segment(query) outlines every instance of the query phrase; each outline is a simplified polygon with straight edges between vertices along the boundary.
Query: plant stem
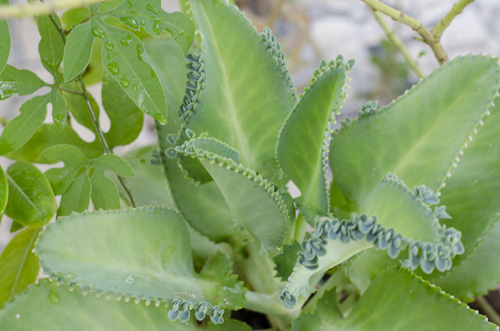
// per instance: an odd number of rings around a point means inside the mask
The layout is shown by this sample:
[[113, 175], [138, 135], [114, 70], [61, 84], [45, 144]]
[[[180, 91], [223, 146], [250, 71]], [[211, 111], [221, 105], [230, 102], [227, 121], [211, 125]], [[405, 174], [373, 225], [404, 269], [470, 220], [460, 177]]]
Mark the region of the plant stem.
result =
[[245, 300], [244, 308], [254, 311], [262, 313], [268, 315], [272, 315], [284, 317], [289, 318], [287, 319], [292, 320], [298, 316], [300, 311], [300, 305], [293, 309], [288, 309], [283, 306], [275, 297], [267, 294], [257, 293], [252, 291], [248, 291], [245, 296], [246, 302]]
[[102, 2], [107, 0], [55, 0], [55, 1], [44, 3], [32, 3], [25, 5], [18, 5], [0, 6], [0, 19], [17, 18], [21, 18], [33, 16], [37, 16], [49, 14], [58, 11], [58, 10], [75, 8], [87, 6], [96, 3]]
[[431, 31], [434, 36], [435, 40], [440, 40], [442, 35], [444, 31], [451, 23], [456, 16], [461, 13], [466, 6], [475, 1], [476, 0], [460, 0], [454, 4], [450, 11], [441, 19]]
[[[84, 99], [96, 132], [98, 137], [102, 144], [106, 154], [113, 154], [107, 142], [101, 129], [98, 121], [92, 108], [85, 85], [81, 76], [81, 75], [77, 78], [83, 91], [82, 95]], [[135, 208], [136, 206], [135, 201], [131, 192], [124, 178], [118, 175], [117, 177], [121, 185], [128, 197], [131, 206]]]
[[73, 94], [78, 95], [83, 97], [84, 95], [83, 93], [75, 91], [60, 87], [57, 88], [61, 91], [62, 91]]
[[435, 56], [440, 64], [442, 64], [448, 61], [447, 55], [439, 40], [435, 38], [433, 33], [426, 29], [420, 21], [408, 15], [385, 4], [380, 1], [382, 0], [360, 0], [365, 3], [374, 11], [379, 11], [388, 16], [394, 20], [404, 24], [408, 26], [418, 33], [422, 38], [423, 41], [430, 46]]
[[300, 212], [296, 220], [295, 226], [294, 239], [301, 243], [304, 238], [307, 228], [308, 223], [307, 223], [305, 219], [301, 213]]
[[476, 301], [486, 315], [490, 321], [498, 325], [500, 325], [500, 316], [496, 311], [490, 304], [484, 296], [478, 296], [477, 298], [476, 296]]
[[391, 42], [399, 51], [401, 53], [411, 69], [416, 73], [419, 78], [423, 78], [426, 76], [419, 67], [417, 63], [411, 56], [408, 50], [402, 41], [389, 26], [380, 13], [374, 10], [372, 10], [375, 18], [385, 32], [387, 37]]

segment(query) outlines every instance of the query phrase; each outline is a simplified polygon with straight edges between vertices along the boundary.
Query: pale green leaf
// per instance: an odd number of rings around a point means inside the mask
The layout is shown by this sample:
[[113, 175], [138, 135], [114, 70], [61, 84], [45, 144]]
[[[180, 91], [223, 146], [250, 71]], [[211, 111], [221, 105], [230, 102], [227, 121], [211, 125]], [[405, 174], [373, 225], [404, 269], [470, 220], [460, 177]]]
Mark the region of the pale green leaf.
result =
[[293, 107], [295, 100], [295, 94], [285, 67], [283, 55], [273, 36], [268, 32], [260, 35], [245, 17], [236, 7], [221, 0], [208, 1], [192, 0], [191, 5], [202, 40], [201, 46], [202, 52], [201, 57], [190, 57], [193, 61], [189, 78], [186, 100], [181, 109], [182, 116], [186, 119], [185, 126], [198, 134], [205, 132], [210, 136], [221, 140], [238, 150], [242, 164], [260, 173], [266, 178], [272, 178], [278, 171], [277, 163], [275, 159], [275, 149], [278, 134], [283, 122]]
[[95, 171], [91, 179], [91, 183], [92, 187], [91, 193], [92, 201], [96, 210], [101, 209], [118, 209], [120, 206], [120, 199], [118, 190], [115, 184], [112, 180], [105, 176], [103, 172], [99, 171]]
[[142, 27], [150, 34], [157, 36], [164, 30], [169, 32], [174, 40], [185, 54], [194, 40], [194, 26], [191, 20], [185, 15], [179, 12], [169, 13], [163, 11], [160, 0], [152, 0], [147, 2], [140, 0], [132, 0], [130, 1], [124, 1], [119, 7], [105, 13], [116, 17], [128, 27], [137, 31]]
[[103, 77], [102, 96], [102, 100], [103, 106], [110, 120], [110, 127], [109, 131], [103, 134], [110, 148], [112, 149], [117, 146], [128, 145], [136, 139], [142, 130], [144, 115], [123, 90], [118, 82], [107, 75]]
[[3, 250], [0, 256], [0, 308], [8, 301], [25, 289], [28, 285], [35, 282], [39, 271], [39, 260], [32, 252], [37, 237], [41, 228], [27, 228], [16, 235]]
[[43, 155], [55, 162], [60, 161], [64, 161], [64, 167], [60, 168], [50, 168], [45, 174], [49, 181], [56, 195], [60, 195], [66, 191], [78, 171], [89, 163], [88, 159], [83, 154], [76, 146], [64, 144], [54, 146], [43, 151]]
[[0, 21], [0, 43], [2, 46], [0, 49], [0, 74], [2, 73], [3, 69], [4, 69], [10, 54], [11, 44], [11, 40], [9, 28], [7, 21]]
[[209, 310], [216, 305], [236, 309], [242, 306], [244, 299], [244, 289], [234, 276], [228, 274], [228, 261], [220, 255], [209, 261], [200, 274], [194, 272], [191, 253], [189, 234], [182, 218], [177, 212], [163, 208], [146, 207], [135, 209], [74, 214], [50, 224], [40, 236], [36, 244], [35, 253], [40, 256], [43, 269], [52, 277], [58, 278], [66, 283], [99, 291], [134, 297], [146, 300], [156, 300], [170, 302], [175, 299], [189, 302], [195, 305], [204, 303]]
[[20, 148], [34, 135], [37, 130], [43, 123], [47, 114], [47, 105], [50, 101], [52, 97], [52, 93], [42, 96], [36, 96], [23, 104], [20, 109], [20, 115], [10, 121], [4, 129], [0, 137], [0, 155], [12, 152]]
[[22, 96], [31, 94], [40, 88], [47, 85], [47, 84], [40, 79], [37, 75], [32, 72], [28, 70], [15, 68], [7, 64], [4, 69], [0, 74], [0, 100], [4, 100], [17, 93], [17, 94]]
[[67, 105], [65, 100], [61, 94], [57, 91], [53, 91], [51, 94], [52, 98], [51, 98], [50, 102], [52, 105], [52, 117], [55, 124], [58, 128], [58, 129], [62, 131], [67, 119]]
[[91, 192], [91, 184], [88, 177], [87, 173], [84, 173], [72, 181], [70, 185], [64, 192], [61, 197], [60, 207], [58, 211], [58, 217], [70, 215], [73, 212], [82, 212], [88, 208], [90, 200]]
[[1, 166], [0, 169], [0, 216], [4, 212], [8, 199], [8, 184], [7, 179], [5, 173], [2, 168]]
[[75, 27], [67, 37], [66, 43], [64, 47], [64, 56], [63, 61], [64, 65], [63, 69], [64, 81], [72, 81], [86, 69], [89, 64], [93, 45], [95, 37], [92, 32], [92, 26], [90, 22], [85, 22], [87, 23], [80, 24]]
[[97, 170], [100, 170], [101, 172], [108, 171], [108, 170], [113, 171], [116, 175], [120, 176], [124, 176], [126, 177], [135, 175], [133, 170], [129, 164], [117, 155], [111, 154], [107, 154], [96, 160], [93, 163]]
[[[60, 92], [66, 101], [68, 109], [71, 113], [73, 119], [90, 130], [95, 133], [95, 126], [92, 117], [89, 112], [87, 104], [84, 98], [80, 95], [66, 92], [64, 90]], [[97, 103], [93, 97], [89, 92], [88, 95], [91, 107], [96, 117], [99, 118], [100, 111]], [[80, 84], [76, 82], [72, 82], [63, 85], [64, 88], [75, 91], [82, 94], [82, 89]]]
[[110, 26], [97, 19], [93, 19], [93, 33], [102, 38], [104, 46], [102, 50], [102, 58], [104, 65], [113, 78], [121, 85], [126, 93], [143, 112], [151, 116], [162, 123], [166, 123], [166, 109], [167, 107], [162, 87], [155, 73], [149, 64], [142, 59], [142, 55], [144, 51], [144, 47], [141, 41], [134, 35], [130, 32]]
[[496, 59], [477, 55], [469, 55], [457, 58], [439, 68], [394, 102], [380, 110], [363, 112], [357, 120], [344, 126], [334, 134], [330, 152], [330, 162], [336, 183], [347, 200], [350, 210], [362, 210], [370, 194], [382, 177], [390, 171], [403, 180], [410, 187], [423, 184], [435, 190], [440, 189], [455, 160], [457, 154], [463, 147], [465, 140], [483, 116], [497, 92], [499, 85], [499, 69]]
[[[47, 70], [53, 74], [57, 71], [63, 59], [64, 41], [57, 28], [48, 16], [38, 16], [37, 21], [38, 28], [41, 38], [38, 48], [42, 64]], [[60, 29], [60, 23], [57, 15], [52, 15], [52, 19], [57, 23]]]
[[392, 268], [379, 275], [354, 307], [350, 314], [344, 319], [332, 324], [323, 325], [319, 330], [363, 330], [412, 330], [417, 331], [468, 330], [497, 330], [496, 326], [488, 322], [484, 316], [478, 315], [464, 304], [443, 292], [438, 288], [416, 276], [406, 269]]
[[[163, 305], [156, 307], [152, 305], [147, 306], [143, 303], [126, 302], [122, 300], [118, 301], [114, 298], [98, 297], [94, 294], [82, 295], [81, 290], [73, 290], [65, 285], [58, 286], [46, 278], [40, 280], [39, 284], [30, 286], [26, 292], [16, 298], [14, 302], [7, 304], [4, 310], [0, 310], [0, 324], [10, 331], [36, 330], [41, 331], [66, 330], [78, 331], [99, 330], [121, 330], [126, 331], [149, 330], [189, 331], [204, 330], [208, 329], [199, 325], [193, 316], [187, 323], [171, 322], [168, 317], [168, 309]], [[229, 328], [226, 330], [239, 330], [241, 323], [234, 320], [227, 320], [223, 326]], [[208, 331], [213, 328], [209, 323]], [[245, 331], [250, 328], [244, 328]]]
[[339, 58], [339, 63], [332, 62], [320, 68], [321, 72], [316, 70], [315, 77], [304, 93], [303, 97], [299, 101], [286, 120], [280, 132], [276, 153], [280, 166], [301, 191], [301, 202], [318, 215], [327, 215], [329, 211], [329, 198], [326, 175], [327, 169], [327, 158], [331, 128], [330, 127], [335, 121], [334, 112], [339, 110], [345, 95], [342, 93], [346, 78], [346, 69]]
[[55, 214], [57, 207], [53, 191], [48, 180], [38, 168], [27, 162], [20, 161], [12, 164], [8, 167], [6, 174], [8, 182], [8, 188], [9, 196], [7, 205], [4, 213], [20, 224], [33, 227], [42, 226], [48, 222]]

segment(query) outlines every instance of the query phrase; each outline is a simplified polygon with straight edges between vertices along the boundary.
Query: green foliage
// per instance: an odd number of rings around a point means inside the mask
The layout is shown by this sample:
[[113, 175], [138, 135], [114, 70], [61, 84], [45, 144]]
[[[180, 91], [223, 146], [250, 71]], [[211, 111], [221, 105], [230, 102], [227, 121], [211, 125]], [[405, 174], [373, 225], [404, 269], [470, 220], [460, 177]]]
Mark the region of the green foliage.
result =
[[[12, 219], [11, 232], [19, 231], [0, 254], [0, 325], [7, 330], [97, 329], [250, 330], [250, 325], [231, 319], [232, 311], [247, 308], [234, 315], [251, 324], [249, 309], [265, 315], [273, 330], [446, 330], [490, 330], [494, 327], [450, 295], [468, 302], [500, 283], [498, 264], [500, 180], [500, 106], [493, 106], [500, 84], [500, 69], [495, 58], [471, 55], [459, 57], [435, 70], [402, 96], [379, 110], [376, 100], [364, 104], [356, 120], [346, 119], [335, 132], [331, 131], [346, 95], [347, 75], [355, 61], [322, 60], [298, 101], [280, 45], [268, 27], [259, 34], [236, 6], [225, 0], [180, 1], [185, 14], [163, 12], [160, 0], [119, 0], [66, 11], [59, 19], [58, 14], [38, 15], [35, 20], [41, 38], [38, 49], [42, 65], [52, 77], [48, 84], [32, 72], [5, 64], [11, 50], [8, 24], [0, 20], [0, 100], [34, 94], [20, 106], [18, 117], [6, 116], [0, 140], [0, 155], [13, 161], [5, 172], [0, 168], [0, 211]], [[129, 148], [145, 128], [151, 128], [151, 118], [155, 120], [158, 145]], [[301, 192], [294, 200], [286, 188], [290, 180]], [[100, 94], [95, 99], [87, 88], [95, 82]], [[80, 137], [81, 126], [91, 132], [93, 138]], [[40, 265], [48, 278], [36, 281]]]

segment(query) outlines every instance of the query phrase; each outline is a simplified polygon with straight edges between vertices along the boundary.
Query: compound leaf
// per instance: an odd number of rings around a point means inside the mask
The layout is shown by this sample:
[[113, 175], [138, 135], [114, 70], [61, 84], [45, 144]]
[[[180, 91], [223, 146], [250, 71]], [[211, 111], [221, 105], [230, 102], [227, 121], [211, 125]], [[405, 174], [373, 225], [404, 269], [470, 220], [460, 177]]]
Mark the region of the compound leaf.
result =
[[70, 215], [73, 212], [82, 212], [88, 208], [90, 200], [91, 192], [91, 184], [88, 177], [87, 173], [84, 173], [72, 181], [70, 185], [62, 194], [61, 198], [60, 207], [58, 211], [58, 217]]
[[26, 286], [35, 282], [39, 271], [39, 258], [32, 253], [35, 241], [41, 228], [27, 228], [16, 235], [3, 250], [0, 256], [0, 308], [6, 302], [10, 300], [26, 288]]
[[42, 226], [51, 220], [57, 209], [57, 206], [53, 191], [48, 180], [38, 168], [27, 162], [20, 161], [12, 164], [8, 167], [6, 174], [8, 182], [8, 188], [9, 196], [7, 205], [4, 213], [15, 221], [25, 226], [35, 227]]
[[40, 88], [47, 85], [47, 84], [40, 79], [37, 75], [32, 72], [28, 70], [15, 68], [7, 64], [4, 69], [0, 74], [0, 100], [4, 100], [17, 93], [18, 95], [22, 96], [31, 94]]
[[[57, 28], [48, 16], [38, 16], [37, 21], [38, 29], [41, 36], [38, 48], [42, 64], [54, 77], [63, 59], [64, 42]], [[52, 15], [53, 18], [60, 28], [60, 23], [57, 15]]]

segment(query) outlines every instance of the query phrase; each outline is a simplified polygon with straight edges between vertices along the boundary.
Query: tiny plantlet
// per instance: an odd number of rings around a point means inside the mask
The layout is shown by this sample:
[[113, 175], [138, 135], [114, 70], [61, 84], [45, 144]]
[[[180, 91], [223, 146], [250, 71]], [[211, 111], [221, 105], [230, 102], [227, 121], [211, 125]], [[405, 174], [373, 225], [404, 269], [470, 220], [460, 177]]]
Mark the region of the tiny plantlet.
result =
[[[13, 161], [5, 171], [0, 168], [0, 211], [14, 221], [10, 232], [17, 232], [0, 256], [0, 330], [106, 329], [110, 330], [251, 330], [256, 315], [272, 330], [495, 330], [499, 328], [465, 304], [500, 284], [498, 258], [491, 255], [500, 249], [500, 108], [495, 104], [500, 86], [499, 60], [485, 55], [463, 55], [449, 61], [438, 40], [446, 26], [431, 31], [434, 51], [443, 64], [390, 104], [380, 108], [375, 100], [365, 103], [356, 118], [336, 122], [348, 93], [349, 74], [355, 63], [340, 56], [320, 62], [302, 93], [294, 88], [281, 46], [268, 27], [259, 33], [237, 7], [224, 0], [191, 0], [182, 6], [185, 13], [165, 13], [159, 0], [129, 0], [106, 2], [88, 1], [87, 7], [66, 10], [60, 17], [39, 3], [34, 16], [41, 38], [38, 48], [43, 66], [54, 78], [48, 83], [30, 71], [8, 65], [10, 38], [8, 22], [0, 20], [0, 100], [44, 90], [21, 105], [18, 116], [6, 122], [0, 137], [0, 155]], [[142, 130], [145, 115], [155, 119], [158, 144], [117, 156], [114, 147], [132, 144]], [[93, 132], [96, 140], [87, 143], [75, 132], [75, 122]], [[102, 82], [102, 108], [86, 87]], [[104, 111], [112, 124], [106, 132], [99, 125]], [[383, 13], [391, 11], [373, 1], [362, 1]], [[288, 190], [291, 181], [301, 193], [293, 199]], [[4, 8], [16, 8], [0, 0], [0, 19]], [[52, 121], [45, 121], [51, 104]], [[455, 10], [466, 7], [461, 0]]]

